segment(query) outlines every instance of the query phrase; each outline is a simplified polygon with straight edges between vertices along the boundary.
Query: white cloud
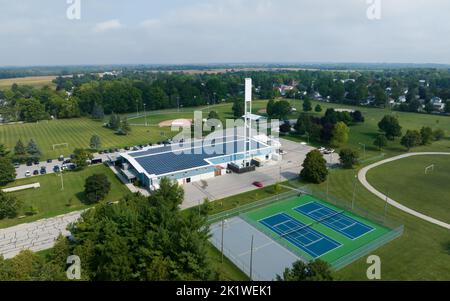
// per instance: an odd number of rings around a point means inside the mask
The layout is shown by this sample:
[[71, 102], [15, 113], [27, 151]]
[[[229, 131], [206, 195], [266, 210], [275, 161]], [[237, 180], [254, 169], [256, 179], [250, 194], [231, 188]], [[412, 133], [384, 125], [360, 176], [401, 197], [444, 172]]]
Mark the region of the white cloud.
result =
[[122, 28], [123, 26], [120, 22], [119, 20], [115, 19], [114, 20], [104, 21], [106, 22], [97, 23], [93, 29], [93, 32], [98, 33], [106, 32], [107, 31]]

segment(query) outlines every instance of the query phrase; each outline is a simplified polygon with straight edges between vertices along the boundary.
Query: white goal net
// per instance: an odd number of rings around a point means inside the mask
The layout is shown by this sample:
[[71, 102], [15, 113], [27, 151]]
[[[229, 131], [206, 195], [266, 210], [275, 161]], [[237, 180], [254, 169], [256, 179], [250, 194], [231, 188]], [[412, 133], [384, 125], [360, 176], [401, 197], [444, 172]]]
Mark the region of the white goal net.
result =
[[426, 167], [425, 169], [425, 173], [426, 175], [431, 173], [434, 172], [435, 165], [433, 164], [431, 165]]
[[69, 146], [69, 144], [67, 143], [61, 143], [57, 144], [53, 144], [52, 146], [52, 149], [55, 150], [59, 149], [68, 148]]

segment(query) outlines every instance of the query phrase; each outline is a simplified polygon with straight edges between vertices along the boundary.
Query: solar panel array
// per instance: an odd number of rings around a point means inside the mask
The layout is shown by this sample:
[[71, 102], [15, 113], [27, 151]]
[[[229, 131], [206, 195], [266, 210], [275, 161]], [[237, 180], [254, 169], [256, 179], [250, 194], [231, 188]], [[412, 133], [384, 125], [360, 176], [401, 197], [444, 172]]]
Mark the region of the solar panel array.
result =
[[[175, 147], [173, 151], [171, 146], [167, 146], [140, 152], [129, 154], [150, 174], [161, 175], [194, 168], [207, 166], [210, 165], [205, 159], [238, 153], [244, 151], [244, 145], [243, 140], [239, 140], [226, 143], [219, 143], [210, 149], [207, 147], [188, 147], [183, 153], [177, 152]], [[252, 150], [264, 148], [266, 146], [252, 140]], [[211, 153], [213, 149], [215, 152]]]

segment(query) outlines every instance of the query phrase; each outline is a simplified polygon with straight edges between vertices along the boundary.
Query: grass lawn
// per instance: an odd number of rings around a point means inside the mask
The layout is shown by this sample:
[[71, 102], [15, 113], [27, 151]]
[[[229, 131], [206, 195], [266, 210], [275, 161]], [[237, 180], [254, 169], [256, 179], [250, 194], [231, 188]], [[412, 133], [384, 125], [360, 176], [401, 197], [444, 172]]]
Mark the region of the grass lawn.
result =
[[[8, 149], [12, 150], [19, 138], [26, 144], [31, 139], [35, 140], [40, 148], [42, 153], [43, 159], [51, 158], [55, 158], [61, 155], [70, 155], [75, 148], [88, 148], [91, 136], [95, 134], [100, 136], [103, 149], [122, 147], [140, 144], [154, 143], [168, 139], [160, 135], [163, 131], [167, 136], [173, 135], [168, 128], [133, 126], [130, 134], [126, 136], [122, 136], [116, 135], [114, 131], [104, 128], [102, 123], [86, 118], [75, 118], [77, 119], [58, 120], [42, 121], [38, 123], [12, 124], [0, 125], [0, 143], [3, 143]], [[52, 145], [62, 143], [69, 143], [69, 147], [53, 150]]]
[[222, 259], [220, 251], [215, 248], [212, 244], [208, 244], [208, 256], [212, 265], [213, 269], [218, 273], [220, 281], [247, 281], [249, 280], [248, 276], [244, 273], [238, 268], [230, 261], [224, 256], [224, 260], [222, 264]]
[[27, 85], [32, 86], [38, 88], [40, 88], [44, 86], [56, 87], [54, 83], [51, 82], [57, 77], [55, 76], [35, 76], [33, 77], [23, 77], [19, 78], [1, 79], [0, 82], [0, 90], [5, 89], [9, 89], [15, 83], [19, 85]]
[[[23, 202], [23, 208], [19, 215], [23, 215], [23, 210], [32, 206], [36, 207], [38, 211], [36, 215], [19, 219], [20, 218], [0, 220], [0, 228], [4, 228], [45, 218], [52, 217], [74, 211], [84, 209], [90, 207], [82, 202], [83, 196], [84, 185], [86, 178], [95, 173], [103, 173], [107, 175], [111, 185], [111, 190], [106, 199], [108, 201], [116, 201], [129, 193], [128, 189], [119, 181], [109, 168], [103, 165], [93, 167], [89, 167], [82, 171], [64, 173], [64, 191], [61, 190], [61, 182], [60, 177], [55, 174], [51, 174], [25, 179], [18, 180], [6, 187], [10, 187], [24, 185], [39, 182], [41, 187], [37, 189], [32, 189], [11, 193]], [[73, 201], [70, 207], [67, 206], [69, 200]]]
[[[378, 190], [404, 205], [420, 212], [448, 223], [450, 223], [450, 156], [414, 156], [385, 164], [377, 167], [369, 171], [367, 175], [368, 181]], [[435, 171], [426, 175], [424, 169], [432, 164], [435, 164]]]
[[[387, 216], [396, 220], [405, 226], [404, 235], [371, 253], [380, 256], [382, 263], [382, 280], [450, 280], [450, 236], [448, 230], [418, 219], [392, 207], [388, 207]], [[330, 194], [341, 199], [350, 201], [352, 197], [355, 170], [338, 170], [332, 172], [329, 185]], [[373, 195], [358, 183], [357, 190], [356, 205], [376, 214], [383, 215], [385, 202]], [[363, 258], [335, 273], [336, 277], [342, 280], [366, 280], [366, 271], [368, 266], [365, 262], [366, 258]], [[319, 185], [310, 185], [315, 189], [326, 192], [326, 183]]]

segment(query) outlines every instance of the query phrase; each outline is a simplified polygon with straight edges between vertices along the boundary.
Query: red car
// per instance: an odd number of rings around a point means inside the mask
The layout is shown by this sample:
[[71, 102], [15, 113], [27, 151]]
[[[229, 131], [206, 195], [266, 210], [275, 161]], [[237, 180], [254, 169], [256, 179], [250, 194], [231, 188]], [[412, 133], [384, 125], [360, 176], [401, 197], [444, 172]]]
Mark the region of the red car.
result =
[[253, 182], [253, 185], [259, 188], [263, 188], [264, 187], [263, 183], [256, 181], [258, 182]]

